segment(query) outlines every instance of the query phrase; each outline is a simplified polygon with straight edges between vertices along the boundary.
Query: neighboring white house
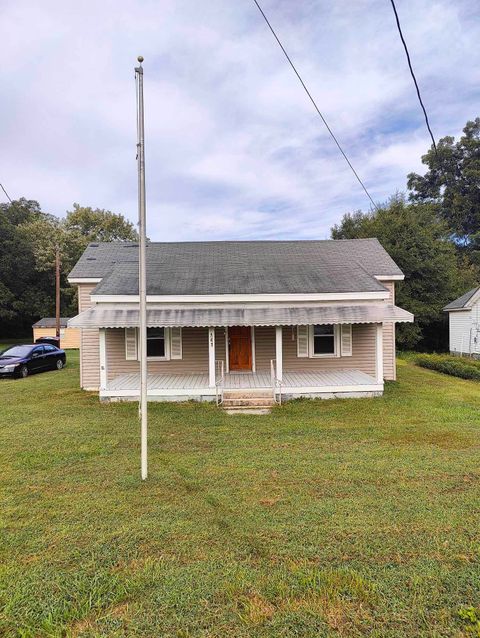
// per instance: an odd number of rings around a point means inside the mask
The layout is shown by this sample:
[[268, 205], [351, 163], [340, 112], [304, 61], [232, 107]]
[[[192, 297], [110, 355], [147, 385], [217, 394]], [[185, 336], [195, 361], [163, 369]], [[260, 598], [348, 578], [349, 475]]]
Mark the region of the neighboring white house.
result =
[[443, 310], [449, 313], [449, 349], [451, 353], [463, 355], [480, 356], [480, 286], [474, 288], [446, 306]]

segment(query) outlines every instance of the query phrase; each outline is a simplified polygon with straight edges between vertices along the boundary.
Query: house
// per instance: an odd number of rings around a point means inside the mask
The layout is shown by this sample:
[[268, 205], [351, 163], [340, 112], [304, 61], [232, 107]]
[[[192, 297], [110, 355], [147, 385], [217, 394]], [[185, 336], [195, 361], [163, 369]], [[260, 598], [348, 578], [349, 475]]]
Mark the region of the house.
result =
[[[60, 344], [63, 349], [78, 349], [80, 346], [80, 329], [66, 326], [69, 318], [63, 317], [60, 320]], [[32, 325], [33, 333], [33, 339], [34, 343], [40, 337], [56, 337], [56, 318], [48, 317], [44, 317]]]
[[449, 349], [452, 354], [469, 355], [476, 357], [480, 357], [480, 286], [477, 286], [443, 308], [449, 314]]
[[[167, 243], [148, 243], [147, 253], [148, 398], [160, 400], [212, 400], [233, 389], [267, 391], [277, 398], [375, 396], [383, 393], [384, 379], [395, 380], [395, 322], [413, 322], [413, 315], [395, 305], [395, 283], [405, 276], [376, 239], [353, 240], [297, 241], [243, 241]], [[135, 399], [139, 396], [138, 327], [138, 244], [125, 243], [91, 243], [69, 275], [69, 282], [78, 287], [79, 313], [68, 326], [81, 328], [81, 387], [99, 393], [101, 400]]]

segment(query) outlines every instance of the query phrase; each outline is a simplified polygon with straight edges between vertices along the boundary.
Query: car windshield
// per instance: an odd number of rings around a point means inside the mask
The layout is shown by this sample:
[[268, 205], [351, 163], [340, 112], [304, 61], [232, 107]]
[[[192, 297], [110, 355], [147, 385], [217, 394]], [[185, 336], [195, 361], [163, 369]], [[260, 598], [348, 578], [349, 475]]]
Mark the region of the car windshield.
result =
[[32, 346], [24, 345], [14, 346], [6, 350], [0, 354], [0, 356], [13, 357], [24, 357], [29, 355], [32, 349]]

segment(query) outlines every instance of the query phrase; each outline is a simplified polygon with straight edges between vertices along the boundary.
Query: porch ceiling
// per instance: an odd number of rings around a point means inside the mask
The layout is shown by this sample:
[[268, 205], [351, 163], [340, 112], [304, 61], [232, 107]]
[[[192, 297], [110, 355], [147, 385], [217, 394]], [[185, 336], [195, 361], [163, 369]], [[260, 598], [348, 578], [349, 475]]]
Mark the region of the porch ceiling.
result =
[[[394, 305], [380, 304], [344, 305], [330, 305], [297, 307], [293, 306], [233, 307], [229, 306], [212, 308], [198, 307], [170, 307], [150, 306], [147, 310], [147, 327], [198, 327], [231, 326], [258, 326], [371, 323], [394, 322], [413, 322], [412, 314]], [[117, 305], [97, 304], [68, 321], [69, 327], [92, 328], [114, 328], [135, 327], [139, 325], [139, 308]]]

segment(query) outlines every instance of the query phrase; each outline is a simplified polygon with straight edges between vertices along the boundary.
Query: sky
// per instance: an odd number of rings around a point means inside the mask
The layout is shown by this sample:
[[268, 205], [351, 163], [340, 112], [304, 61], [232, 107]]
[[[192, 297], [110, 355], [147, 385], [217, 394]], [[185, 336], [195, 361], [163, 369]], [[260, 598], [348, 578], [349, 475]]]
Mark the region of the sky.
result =
[[[43, 210], [61, 217], [75, 203], [120, 212], [133, 222], [137, 221], [136, 127], [134, 69], [138, 54], [144, 55], [146, 135], [147, 233], [153, 241], [245, 239], [324, 239], [346, 211], [369, 210], [370, 203], [318, 117], [252, 0], [108, 0], [56, 1], [0, 0], [0, 40], [3, 52], [0, 74], [0, 181], [13, 199], [23, 197], [39, 201]], [[411, 79], [389, 0], [260, 0], [263, 7], [323, 113], [376, 203], [406, 188], [406, 176], [410, 171], [425, 172], [420, 158], [431, 145]], [[476, 0], [396, 0], [397, 8], [435, 136], [459, 135], [466, 121], [480, 115], [480, 3]]]

